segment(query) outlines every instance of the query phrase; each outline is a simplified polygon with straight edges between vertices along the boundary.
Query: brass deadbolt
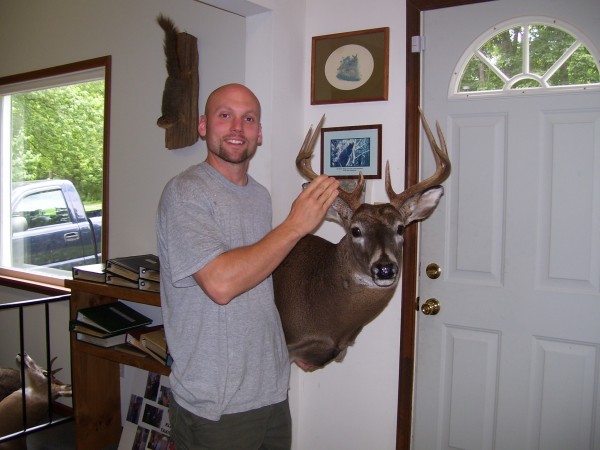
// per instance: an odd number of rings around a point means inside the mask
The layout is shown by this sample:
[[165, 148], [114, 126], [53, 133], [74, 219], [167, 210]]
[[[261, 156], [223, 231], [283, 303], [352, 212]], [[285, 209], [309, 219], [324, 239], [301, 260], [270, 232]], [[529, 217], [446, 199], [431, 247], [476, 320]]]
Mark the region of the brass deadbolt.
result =
[[431, 279], [436, 279], [440, 277], [442, 271], [440, 266], [436, 263], [430, 263], [426, 268], [426, 275]]

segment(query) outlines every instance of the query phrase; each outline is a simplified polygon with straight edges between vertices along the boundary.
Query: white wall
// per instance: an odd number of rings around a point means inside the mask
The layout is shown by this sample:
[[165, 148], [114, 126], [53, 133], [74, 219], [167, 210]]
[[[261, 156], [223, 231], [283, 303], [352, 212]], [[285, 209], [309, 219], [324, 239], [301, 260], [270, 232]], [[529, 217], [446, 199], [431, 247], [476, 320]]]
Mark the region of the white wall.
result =
[[[391, 0], [378, 0], [374, 3], [357, 0], [330, 0], [282, 1], [254, 0], [267, 8], [272, 12], [250, 17], [247, 22], [250, 34], [272, 36], [271, 46], [250, 41], [247, 50], [247, 80], [256, 82], [255, 89], [263, 89], [263, 98], [272, 99], [271, 115], [264, 121], [267, 127], [272, 124], [269, 137], [272, 191], [276, 224], [284, 218], [303, 181], [297, 173], [293, 162], [303, 138], [310, 124], [315, 124], [324, 112], [327, 116], [326, 127], [372, 124], [383, 124], [383, 160], [390, 160], [393, 184], [398, 192], [404, 184], [405, 63], [405, 14], [404, 3]], [[364, 330], [342, 364], [333, 363], [323, 370], [307, 374], [294, 367], [291, 383], [290, 395], [294, 425], [294, 450], [377, 449], [395, 449], [400, 327], [400, 296], [398, 292], [386, 310]], [[311, 36], [381, 27], [390, 27], [389, 101], [310, 106]], [[367, 202], [387, 202], [383, 180], [368, 182]], [[317, 233], [336, 242], [342, 237], [341, 226], [327, 223]], [[253, 170], [262, 170], [262, 162], [257, 158], [253, 163]], [[318, 158], [314, 158], [313, 167], [318, 168]], [[296, 92], [297, 83], [301, 83], [301, 90]]]
[[[211, 89], [228, 81], [244, 81], [257, 92], [263, 104], [265, 143], [252, 163], [251, 173], [272, 190], [275, 223], [283, 220], [302, 183], [293, 162], [307, 128], [326, 113], [328, 127], [370, 124], [383, 124], [383, 160], [390, 160], [393, 182], [397, 192], [404, 184], [404, 27], [404, 2], [385, 0], [366, 2], [359, 0], [255, 0], [252, 4], [243, 0], [214, 0], [233, 9], [250, 6], [252, 15], [245, 20], [191, 0], [142, 0], [91, 2], [65, 0], [49, 3], [43, 0], [11, 0], [0, 5], [0, 76], [113, 53], [113, 91], [110, 175], [110, 257], [154, 250], [154, 214], [160, 193], [167, 180], [187, 166], [204, 158], [203, 144], [172, 152], [163, 149], [163, 132], [155, 126], [165, 76], [161, 46], [162, 32], [152, 21], [160, 10], [171, 16], [179, 26], [199, 38], [201, 103]], [[294, 424], [294, 450], [395, 449], [400, 323], [400, 299], [397, 293], [386, 310], [359, 335], [356, 345], [350, 349], [345, 361], [309, 375], [293, 369], [290, 394]], [[315, 106], [310, 105], [311, 36], [380, 27], [390, 26], [389, 101]], [[382, 181], [368, 182], [367, 201], [387, 201]], [[318, 233], [335, 242], [342, 236], [339, 225], [325, 224]], [[239, 45], [240, 34], [247, 44]]]

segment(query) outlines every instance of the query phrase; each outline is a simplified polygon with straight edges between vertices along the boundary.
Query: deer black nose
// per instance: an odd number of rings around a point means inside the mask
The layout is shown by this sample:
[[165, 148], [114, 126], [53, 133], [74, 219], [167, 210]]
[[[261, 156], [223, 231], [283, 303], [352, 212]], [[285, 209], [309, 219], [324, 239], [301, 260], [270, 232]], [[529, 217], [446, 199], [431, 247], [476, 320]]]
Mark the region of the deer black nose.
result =
[[390, 263], [388, 264], [377, 264], [372, 267], [372, 273], [374, 278], [379, 279], [392, 279], [397, 275], [398, 269], [397, 265], [394, 263]]

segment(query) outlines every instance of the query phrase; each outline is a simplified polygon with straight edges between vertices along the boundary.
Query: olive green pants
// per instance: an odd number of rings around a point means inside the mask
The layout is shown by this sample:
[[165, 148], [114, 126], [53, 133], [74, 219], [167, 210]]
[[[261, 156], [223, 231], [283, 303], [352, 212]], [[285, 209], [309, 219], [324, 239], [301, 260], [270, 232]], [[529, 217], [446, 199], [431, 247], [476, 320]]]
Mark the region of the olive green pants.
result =
[[289, 450], [291, 446], [291, 418], [288, 401], [241, 413], [222, 415], [219, 421], [212, 421], [197, 416], [178, 405], [171, 396], [169, 407], [169, 416], [171, 427], [171, 436], [177, 450]]

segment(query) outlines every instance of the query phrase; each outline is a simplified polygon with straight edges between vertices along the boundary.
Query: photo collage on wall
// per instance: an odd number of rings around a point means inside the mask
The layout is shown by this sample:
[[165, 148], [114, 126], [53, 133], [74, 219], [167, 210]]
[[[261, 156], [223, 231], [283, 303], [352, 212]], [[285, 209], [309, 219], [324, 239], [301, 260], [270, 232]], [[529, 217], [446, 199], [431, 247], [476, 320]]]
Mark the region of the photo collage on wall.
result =
[[174, 444], [170, 437], [170, 426], [168, 412], [170, 387], [168, 377], [155, 373], [138, 370], [134, 381], [125, 423], [119, 444], [118, 450], [171, 450], [175, 448]]

